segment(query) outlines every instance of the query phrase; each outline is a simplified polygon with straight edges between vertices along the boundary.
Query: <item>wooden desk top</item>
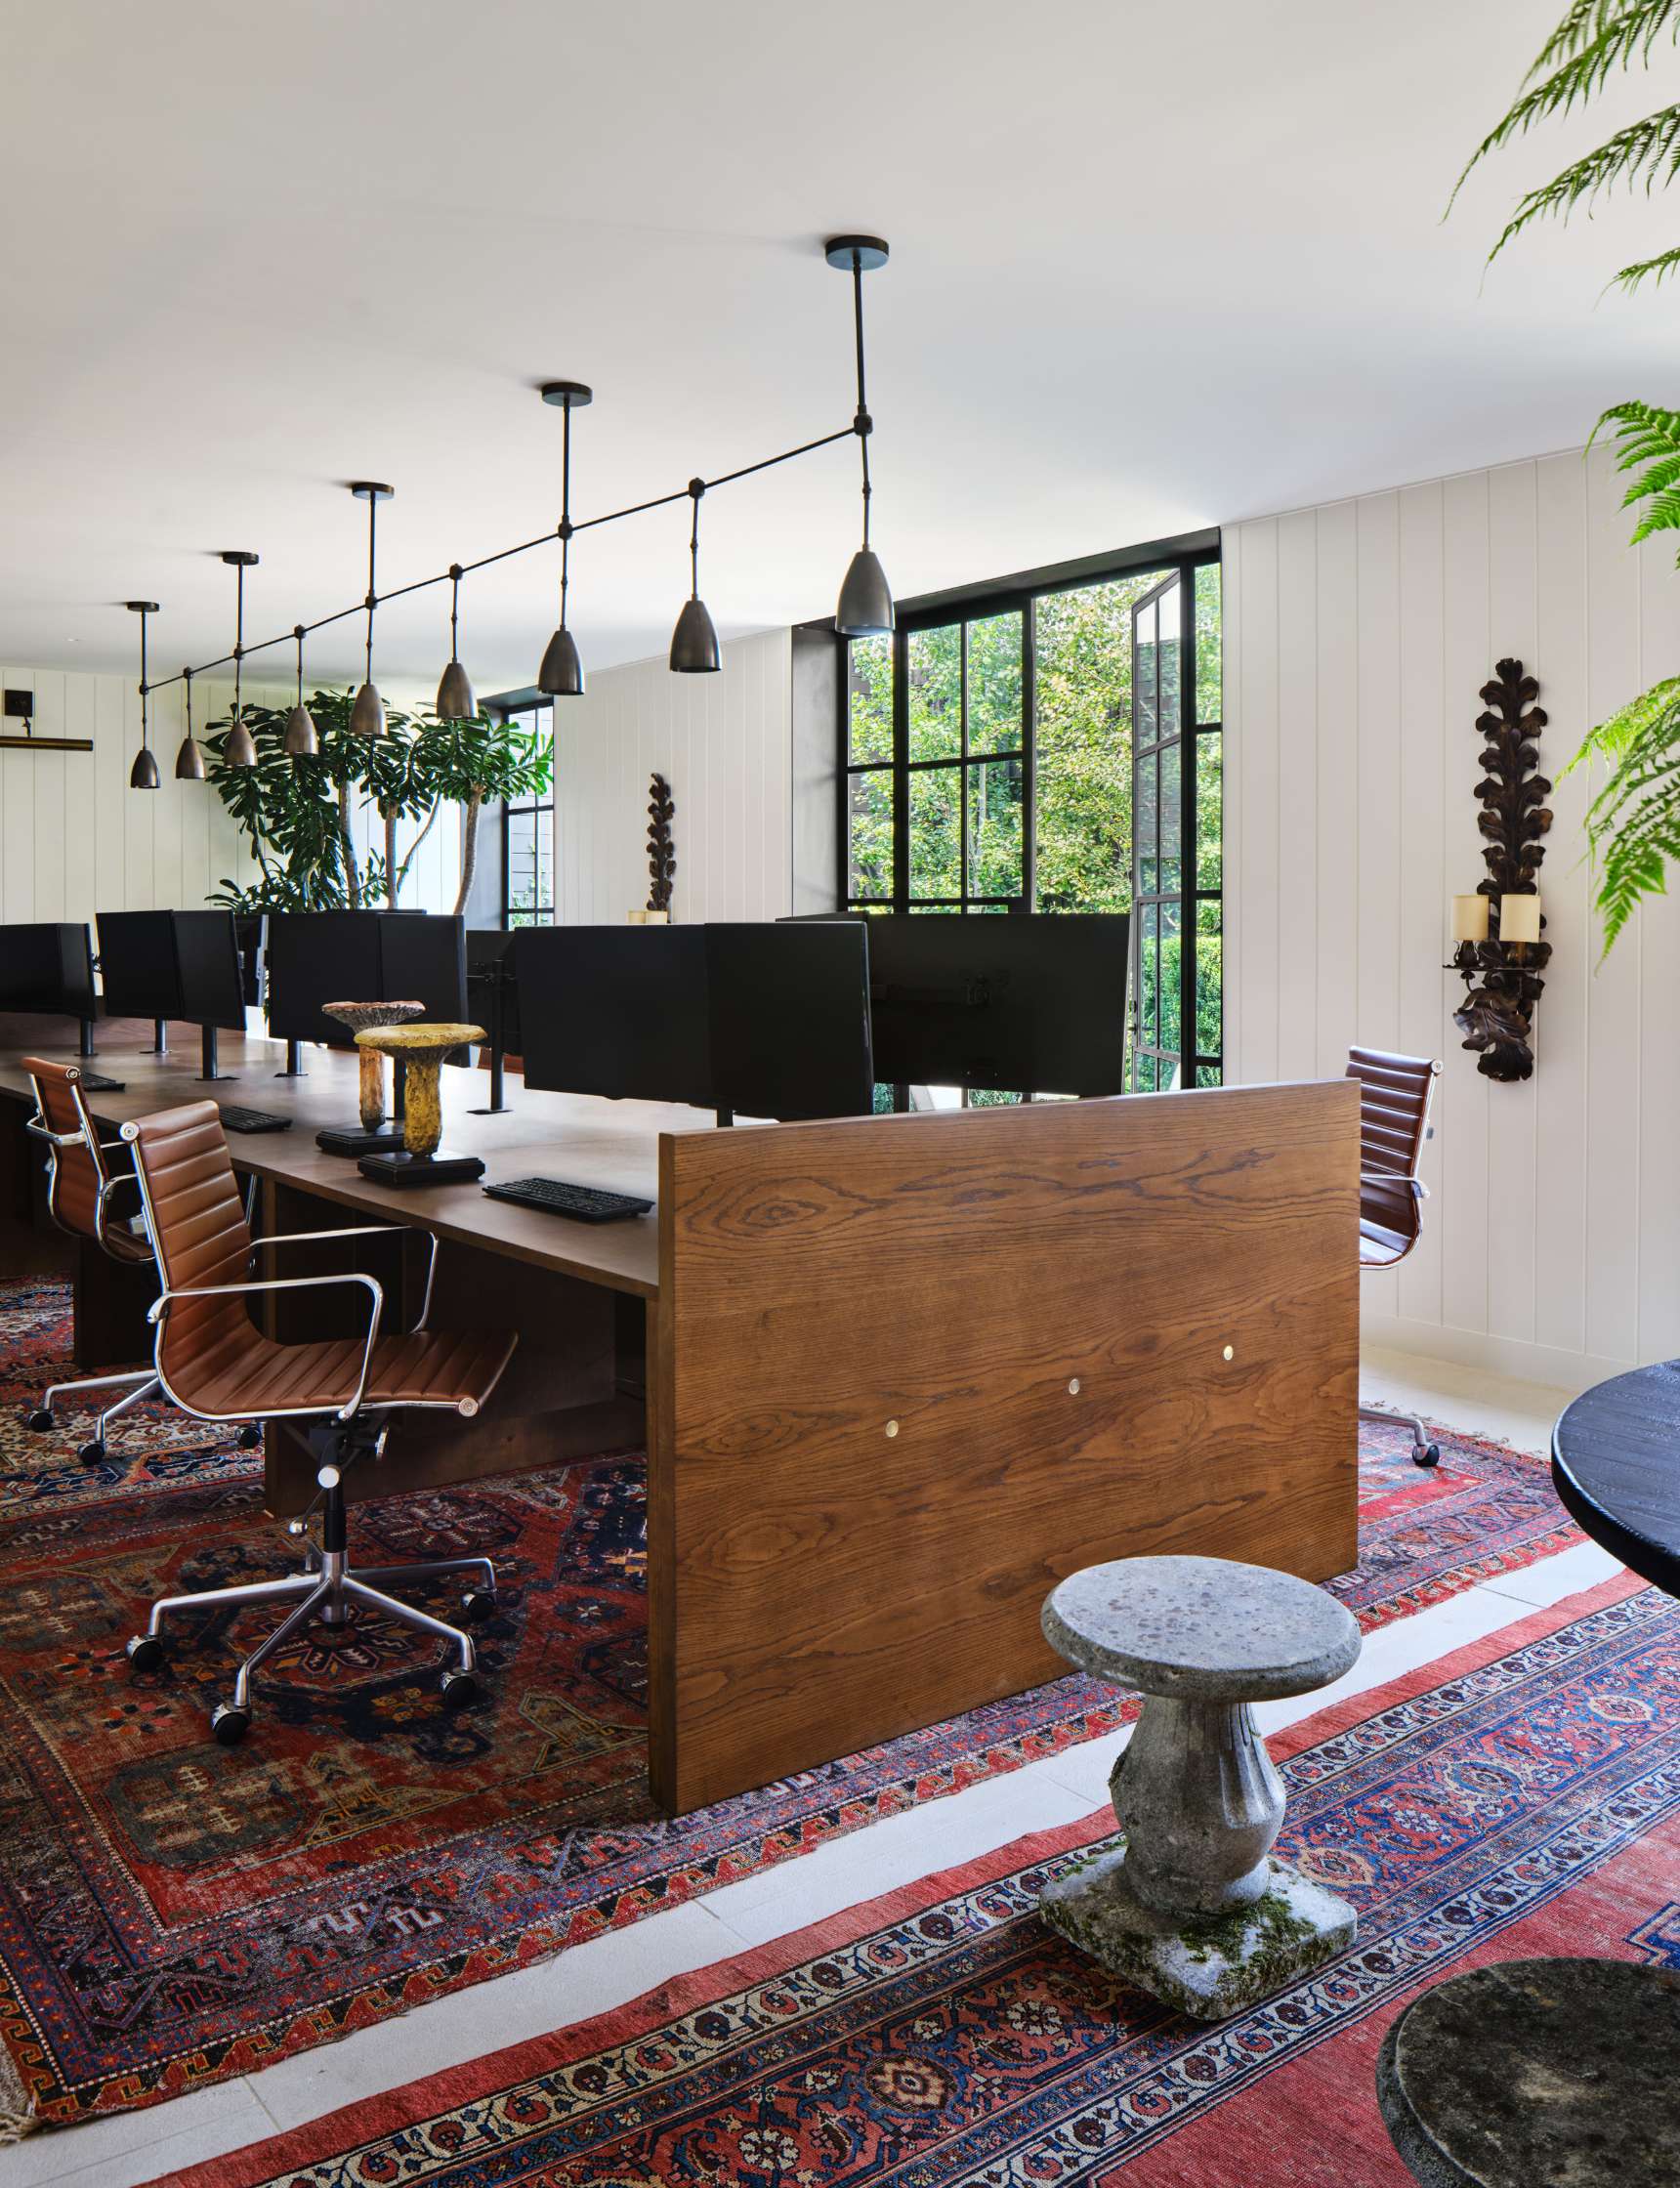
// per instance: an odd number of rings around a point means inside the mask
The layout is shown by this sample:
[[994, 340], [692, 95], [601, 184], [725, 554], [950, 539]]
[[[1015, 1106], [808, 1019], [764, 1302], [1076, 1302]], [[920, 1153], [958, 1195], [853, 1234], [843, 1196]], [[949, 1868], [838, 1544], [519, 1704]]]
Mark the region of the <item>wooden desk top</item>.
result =
[[[407, 1191], [376, 1185], [359, 1174], [354, 1159], [325, 1155], [314, 1143], [317, 1129], [357, 1124], [357, 1060], [348, 1053], [307, 1047], [305, 1078], [274, 1077], [284, 1060], [283, 1043], [224, 1033], [219, 1061], [230, 1077], [212, 1088], [199, 1083], [197, 1031], [172, 1025], [168, 1058], [144, 1053], [150, 1036], [117, 1024], [100, 1027], [99, 1053], [87, 1069], [125, 1082], [125, 1092], [90, 1094], [89, 1105], [99, 1121], [114, 1126], [167, 1107], [209, 1098], [296, 1117], [291, 1132], [227, 1136], [236, 1168], [334, 1200], [358, 1214], [403, 1223], [623, 1292], [657, 1297], [658, 1214], [596, 1226], [486, 1199], [478, 1183]], [[715, 1128], [709, 1114], [679, 1106], [526, 1091], [518, 1077], [507, 1079], [508, 1114], [494, 1117], [468, 1114], [488, 1099], [487, 1072], [444, 1069], [444, 1150], [480, 1156], [486, 1164], [484, 1184], [537, 1174], [657, 1199], [658, 1134]], [[43, 1021], [38, 1046], [19, 1041], [20, 1019], [0, 1025], [0, 1094], [27, 1099], [31, 1089], [20, 1062], [26, 1052], [69, 1062], [79, 1060], [55, 1022]]]

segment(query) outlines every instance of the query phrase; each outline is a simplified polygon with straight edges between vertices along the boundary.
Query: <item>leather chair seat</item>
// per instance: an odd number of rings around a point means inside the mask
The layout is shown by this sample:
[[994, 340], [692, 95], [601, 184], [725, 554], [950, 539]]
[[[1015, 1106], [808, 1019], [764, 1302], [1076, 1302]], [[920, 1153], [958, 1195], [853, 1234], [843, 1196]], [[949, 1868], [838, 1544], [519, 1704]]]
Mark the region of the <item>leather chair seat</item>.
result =
[[[265, 1339], [247, 1325], [246, 1341], [236, 1346], [214, 1346], [185, 1368], [170, 1371], [173, 1393], [190, 1410], [224, 1417], [240, 1414], [268, 1415], [299, 1410], [325, 1410], [346, 1405], [356, 1392], [363, 1351], [362, 1340], [349, 1339], [283, 1345]], [[373, 1347], [363, 1409], [413, 1406], [447, 1407], [467, 1418], [477, 1414], [490, 1397], [516, 1346], [515, 1334], [502, 1332], [421, 1332], [380, 1338]]]
[[1415, 1240], [1368, 1219], [1362, 1219], [1360, 1229], [1360, 1258], [1362, 1268], [1386, 1266], [1403, 1259], [1409, 1251]]
[[[101, 1242], [113, 1259], [128, 1264], [149, 1263], [153, 1258], [151, 1243], [143, 1224], [138, 1218], [135, 1227], [107, 1217], [106, 1224]], [[133, 1188], [128, 1188], [131, 1200], [135, 1198]]]

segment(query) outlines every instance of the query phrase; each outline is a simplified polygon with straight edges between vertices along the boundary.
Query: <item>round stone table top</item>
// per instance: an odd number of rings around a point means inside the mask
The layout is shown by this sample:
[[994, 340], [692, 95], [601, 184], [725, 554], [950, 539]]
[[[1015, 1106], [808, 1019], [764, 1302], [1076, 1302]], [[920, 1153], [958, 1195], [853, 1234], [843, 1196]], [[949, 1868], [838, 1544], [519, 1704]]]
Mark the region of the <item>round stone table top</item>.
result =
[[400, 1059], [411, 1060], [445, 1054], [455, 1048], [483, 1041], [486, 1035], [481, 1026], [462, 1023], [422, 1022], [405, 1025], [396, 1025], [358, 1031], [355, 1036], [358, 1047], [373, 1048]]
[[1047, 1598], [1040, 1619], [1046, 1638], [1061, 1655], [1087, 1671], [1151, 1694], [1174, 1699], [1243, 1703], [1311, 1692], [1335, 1680], [1357, 1661], [1362, 1643], [1357, 1620], [1345, 1607], [1313, 1583], [1268, 1568], [1209, 1557], [1170, 1555], [1124, 1560], [1083, 1569], [1060, 1583]]
[[324, 1013], [339, 1020], [353, 1031], [403, 1023], [424, 1017], [426, 1005], [418, 1000], [381, 1001], [341, 1000], [324, 1003], [321, 1007]]
[[1390, 2028], [1377, 2066], [1377, 2097], [1396, 2151], [1423, 2188], [1537, 2188], [1540, 2183], [1655, 2183], [1680, 2180], [1680, 2111], [1675, 2104], [1675, 2064], [1680, 2055], [1680, 1971], [1622, 1961], [1542, 1957], [1491, 1964], [1451, 1979], [1416, 1999]]

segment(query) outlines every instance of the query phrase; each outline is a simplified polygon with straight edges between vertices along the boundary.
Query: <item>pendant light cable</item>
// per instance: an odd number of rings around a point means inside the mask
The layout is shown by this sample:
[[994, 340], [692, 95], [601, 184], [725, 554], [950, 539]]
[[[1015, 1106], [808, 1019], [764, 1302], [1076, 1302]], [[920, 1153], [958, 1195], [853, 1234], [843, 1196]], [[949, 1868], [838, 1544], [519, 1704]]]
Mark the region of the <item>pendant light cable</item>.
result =
[[863, 509], [862, 546], [868, 548], [869, 536], [871, 486], [869, 469], [869, 437], [873, 427], [866, 404], [861, 252], [854, 248], [852, 256], [855, 318], [857, 403], [854, 429], [859, 439], [861, 461], [861, 486]]

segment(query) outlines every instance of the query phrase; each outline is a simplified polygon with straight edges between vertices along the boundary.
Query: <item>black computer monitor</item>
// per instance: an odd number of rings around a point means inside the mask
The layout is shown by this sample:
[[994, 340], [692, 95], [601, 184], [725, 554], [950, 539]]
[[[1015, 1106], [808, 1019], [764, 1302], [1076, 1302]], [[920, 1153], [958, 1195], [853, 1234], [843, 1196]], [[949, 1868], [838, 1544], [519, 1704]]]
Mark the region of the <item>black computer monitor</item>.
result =
[[80, 1053], [92, 1055], [91, 1030], [98, 1008], [94, 987], [92, 947], [85, 922], [29, 922], [0, 926], [0, 1012], [77, 1018], [81, 1023]]
[[355, 1045], [344, 1024], [324, 1015], [323, 1005], [332, 1001], [421, 1001], [428, 1019], [443, 1022], [463, 1021], [467, 1011], [463, 921], [455, 916], [361, 911], [270, 914], [267, 947], [267, 1014], [271, 1035], [291, 1042], [309, 1041], [342, 1047]]
[[224, 909], [106, 912], [98, 914], [101, 971], [106, 1016], [149, 1017], [157, 1027], [157, 1053], [166, 1052], [166, 1022], [176, 1020], [198, 1026], [202, 1035], [202, 1078], [220, 1079], [216, 1037], [219, 1030], [244, 1031], [244, 977], [235, 915]]
[[875, 1068], [883, 1083], [1101, 1097], [1124, 1092], [1130, 923], [1129, 914], [926, 914], [818, 915], [789, 925], [861, 924], [868, 936]]
[[513, 939], [526, 1085], [530, 1088], [684, 1103], [730, 1116], [820, 1117], [867, 1113], [872, 1095], [864, 943], [856, 922], [842, 928], [722, 924], [697, 927], [580, 927], [521, 929]]

